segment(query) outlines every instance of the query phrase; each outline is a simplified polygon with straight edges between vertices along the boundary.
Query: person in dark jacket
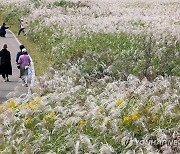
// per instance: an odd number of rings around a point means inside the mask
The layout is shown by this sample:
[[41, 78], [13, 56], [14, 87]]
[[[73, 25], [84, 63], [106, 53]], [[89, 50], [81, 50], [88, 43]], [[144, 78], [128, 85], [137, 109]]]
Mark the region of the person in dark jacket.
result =
[[18, 62], [20, 56], [24, 54], [23, 53], [22, 50], [26, 48], [25, 47], [24, 45], [21, 45], [19, 46], [20, 50], [17, 54], [16, 56], [16, 60], [17, 68], [20, 69], [20, 77], [19, 78], [23, 77], [22, 76], [22, 72], [23, 73], [20, 68], [20, 64]]
[[0, 68], [0, 73], [2, 76], [4, 80], [4, 82], [8, 82], [9, 80], [8, 75], [12, 75], [12, 72], [11, 59], [10, 51], [7, 50], [7, 44], [5, 44], [4, 43], [3, 48], [0, 52], [1, 61]]
[[6, 29], [10, 28], [7, 26], [6, 27], [6, 23], [3, 23], [3, 24], [0, 29], [0, 35], [1, 37], [5, 37], [6, 33]]

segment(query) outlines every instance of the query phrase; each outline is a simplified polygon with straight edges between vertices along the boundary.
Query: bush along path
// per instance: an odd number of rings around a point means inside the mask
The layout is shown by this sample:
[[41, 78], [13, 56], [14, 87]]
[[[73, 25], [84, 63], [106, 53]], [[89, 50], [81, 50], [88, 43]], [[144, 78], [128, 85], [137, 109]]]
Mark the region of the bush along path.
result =
[[[8, 46], [8, 50], [10, 51], [11, 55], [12, 73], [13, 71], [12, 76], [9, 76], [10, 81], [8, 82], [4, 82], [2, 77], [0, 77], [0, 103], [14, 97], [25, 97], [29, 92], [30, 94], [30, 88], [33, 82], [32, 80], [31, 85], [29, 82], [29, 86], [28, 88], [24, 86], [22, 81], [19, 77], [19, 69], [18, 71], [15, 59], [16, 61], [16, 55], [19, 50], [19, 47], [20, 43], [13, 33], [11, 31], [7, 31], [7, 34], [5, 38], [1, 37], [0, 40], [0, 45], [1, 49], [2, 47], [5, 42]], [[32, 69], [33, 79], [34, 77], [34, 66], [32, 62]]]

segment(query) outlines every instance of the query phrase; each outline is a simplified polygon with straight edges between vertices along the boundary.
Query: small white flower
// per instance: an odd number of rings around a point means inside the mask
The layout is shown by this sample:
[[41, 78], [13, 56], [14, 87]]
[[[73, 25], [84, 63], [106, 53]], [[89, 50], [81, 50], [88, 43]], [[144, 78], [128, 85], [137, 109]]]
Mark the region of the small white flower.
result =
[[105, 144], [101, 146], [103, 147], [100, 148], [100, 154], [109, 154], [113, 153], [114, 149], [109, 145]]

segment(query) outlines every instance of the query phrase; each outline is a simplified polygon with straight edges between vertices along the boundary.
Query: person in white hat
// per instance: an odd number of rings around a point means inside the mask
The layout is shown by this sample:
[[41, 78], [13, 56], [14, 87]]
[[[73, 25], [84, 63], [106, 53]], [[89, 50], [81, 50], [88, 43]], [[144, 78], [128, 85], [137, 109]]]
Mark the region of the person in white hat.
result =
[[25, 23], [23, 19], [21, 19], [20, 22], [20, 28], [18, 33], [18, 37], [21, 33], [22, 31], [25, 37], [25, 33], [26, 21]]
[[23, 81], [25, 82], [25, 86], [28, 87], [27, 83], [28, 73], [28, 69], [31, 64], [31, 62], [30, 58], [26, 49], [25, 48], [23, 49], [22, 50], [23, 55], [20, 56], [18, 62], [20, 65], [20, 69], [22, 76]]

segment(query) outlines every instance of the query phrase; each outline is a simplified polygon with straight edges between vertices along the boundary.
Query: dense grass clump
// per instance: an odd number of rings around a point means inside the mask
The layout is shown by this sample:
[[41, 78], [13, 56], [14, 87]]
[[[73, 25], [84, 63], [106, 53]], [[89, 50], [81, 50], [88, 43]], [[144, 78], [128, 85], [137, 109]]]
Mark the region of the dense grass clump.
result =
[[58, 6], [63, 7], [67, 7], [71, 8], [72, 7], [85, 7], [89, 6], [87, 5], [86, 4], [79, 1], [80, 2], [75, 3], [70, 1], [61, 0], [57, 0], [51, 4], [53, 8], [54, 7], [60, 7]]

